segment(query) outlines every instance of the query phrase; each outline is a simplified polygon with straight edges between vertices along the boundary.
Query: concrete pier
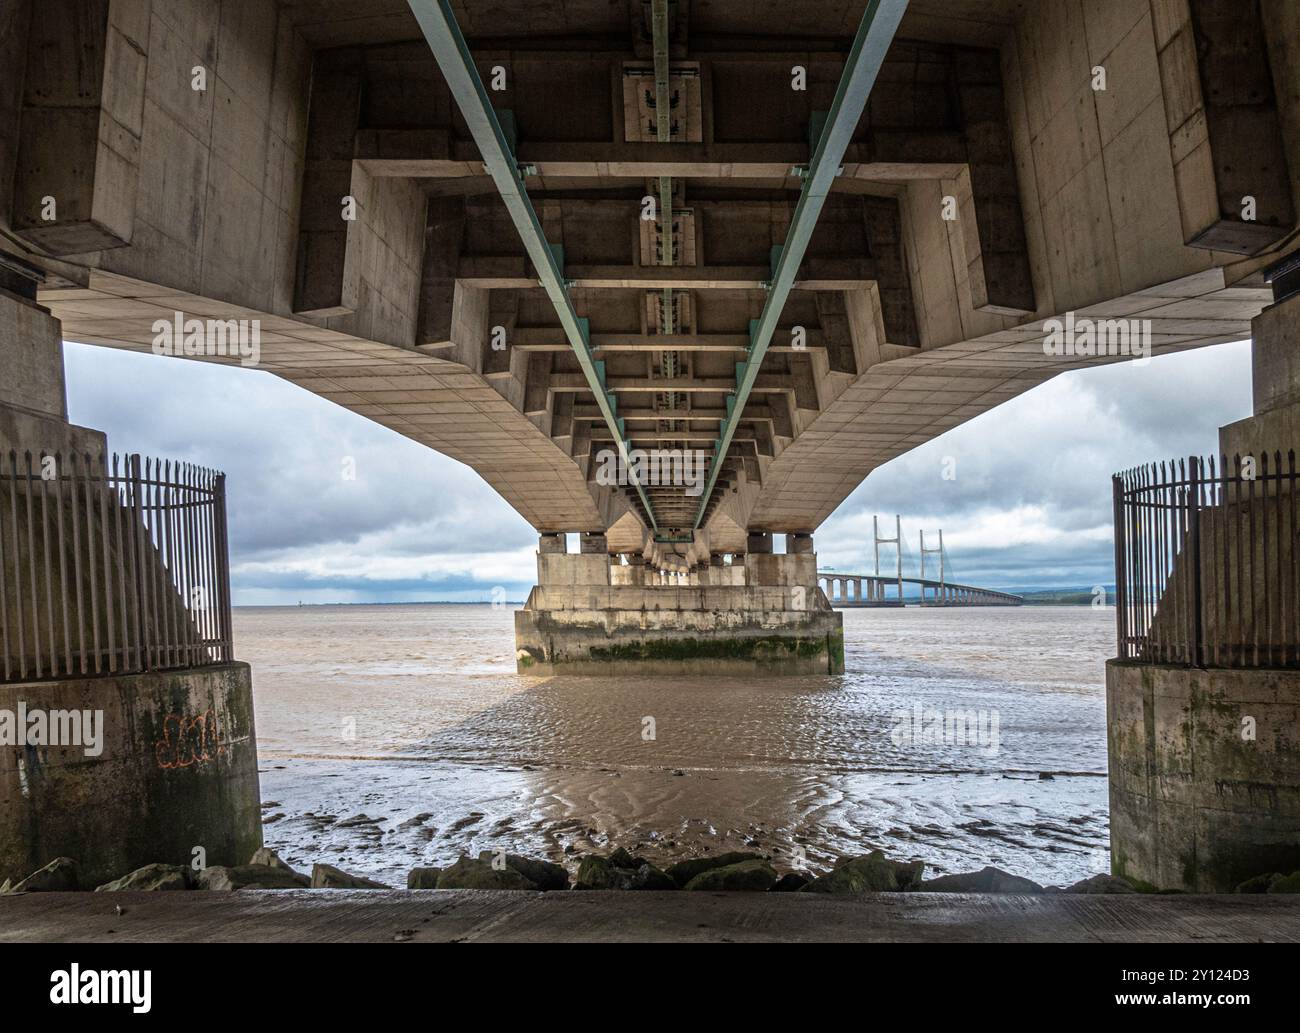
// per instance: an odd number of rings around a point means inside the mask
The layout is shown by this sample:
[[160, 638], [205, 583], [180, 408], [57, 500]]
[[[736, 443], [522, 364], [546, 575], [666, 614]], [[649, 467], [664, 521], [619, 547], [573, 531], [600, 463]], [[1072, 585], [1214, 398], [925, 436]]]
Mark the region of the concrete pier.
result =
[[538, 583], [515, 618], [517, 668], [521, 674], [684, 673], [726, 672], [777, 675], [842, 673], [844, 668], [842, 619], [816, 585], [816, 560], [810, 536], [805, 536], [797, 554], [751, 553], [727, 566], [719, 555], [706, 555], [700, 566], [643, 581], [646, 566], [611, 563], [602, 537], [583, 535], [581, 553], [566, 554], [563, 536], [543, 535], [537, 551]]

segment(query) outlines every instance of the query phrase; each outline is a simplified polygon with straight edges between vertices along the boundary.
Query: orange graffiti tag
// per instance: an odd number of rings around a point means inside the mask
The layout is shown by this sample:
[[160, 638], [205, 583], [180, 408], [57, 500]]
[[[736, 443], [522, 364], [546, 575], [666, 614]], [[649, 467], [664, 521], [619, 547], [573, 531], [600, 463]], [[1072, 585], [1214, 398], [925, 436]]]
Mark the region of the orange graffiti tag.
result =
[[181, 768], [216, 759], [228, 747], [219, 739], [219, 730], [215, 711], [209, 710], [191, 718], [180, 714], [170, 714], [163, 720], [163, 736], [155, 745], [158, 766], [164, 770]]

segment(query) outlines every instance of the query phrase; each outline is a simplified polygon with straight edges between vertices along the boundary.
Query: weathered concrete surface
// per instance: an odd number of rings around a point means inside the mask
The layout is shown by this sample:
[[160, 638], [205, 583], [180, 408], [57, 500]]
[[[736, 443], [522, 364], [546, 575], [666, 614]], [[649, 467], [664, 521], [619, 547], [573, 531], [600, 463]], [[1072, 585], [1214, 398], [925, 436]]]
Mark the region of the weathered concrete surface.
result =
[[457, 942], [650, 941], [673, 942], [1300, 942], [1300, 899], [1256, 896], [1122, 896], [887, 893], [850, 898], [802, 894], [639, 892], [528, 893], [473, 890], [385, 891], [304, 891], [209, 893], [28, 894], [0, 899], [0, 942]]
[[42, 450], [64, 452], [72, 450], [98, 458], [104, 451], [104, 435], [68, 423], [64, 377], [62, 333], [59, 322], [44, 309], [0, 290], [0, 457], [6, 457], [9, 449], [37, 454]]
[[91, 757], [79, 746], [7, 748], [0, 751], [0, 878], [21, 879], [61, 854], [78, 860], [80, 880], [91, 888], [150, 863], [191, 864], [195, 847], [203, 847], [208, 865], [243, 865], [261, 844], [260, 804], [250, 672], [247, 664], [235, 663], [189, 670], [0, 685], [0, 708], [15, 712], [21, 700], [29, 709], [102, 711], [102, 753]]
[[562, 538], [543, 534], [537, 555], [538, 584], [515, 616], [517, 670], [521, 673], [550, 676], [560, 670], [572, 674], [607, 674], [617, 671], [642, 674], [727, 673], [784, 675], [842, 673], [844, 668], [842, 620], [817, 586], [816, 558], [808, 535], [804, 552], [796, 555], [748, 554], [725, 567], [712, 560], [692, 567], [660, 572], [641, 563], [627, 566], [611, 564], [604, 535], [585, 535], [581, 554], [565, 554]]
[[557, 673], [688, 673], [836, 674], [844, 671], [842, 615], [831, 609], [818, 589], [799, 586], [698, 586], [674, 587], [538, 585], [515, 617], [517, 671], [542, 676]]
[[[1225, 892], [1254, 875], [1300, 868], [1300, 752], [1297, 747], [1300, 707], [1300, 671], [1266, 670], [1191, 669], [1110, 661], [1106, 666], [1112, 857], [1112, 871], [1142, 885], [1196, 892]], [[1243, 737], [1245, 719], [1253, 719], [1253, 740]]]
[[1220, 428], [1220, 451], [1227, 455], [1259, 455], [1264, 452], [1281, 451], [1284, 457], [1290, 448], [1300, 449], [1300, 296], [1295, 296], [1264, 309], [1251, 323], [1253, 416]]
[[[0, 222], [10, 247], [52, 273], [40, 294], [76, 340], [149, 351], [155, 320], [185, 313], [261, 319], [263, 368], [472, 466], [538, 530], [609, 530], [614, 551], [641, 549], [647, 532], [623, 489], [593, 483], [590, 470], [607, 432], [408, 7], [390, 0], [272, 4], [222, 0], [12, 1], [0, 11]], [[1294, 226], [1300, 195], [1300, 13], [1288, 1], [1024, 4], [1023, 0], [913, 0], [850, 149], [785, 315], [809, 332], [805, 351], [779, 339], [766, 358], [705, 524], [712, 550], [741, 553], [750, 530], [812, 532], [875, 467], [1061, 372], [1111, 358], [1043, 354], [1044, 321], [1067, 313], [1149, 319], [1156, 354], [1240, 337], [1269, 296], [1257, 272], [1266, 255]], [[804, 0], [799, 5], [673, 4], [668, 35], [679, 126], [669, 143], [644, 139], [630, 63], [644, 68], [653, 56], [644, 5], [511, 0], [455, 2], [476, 60], [508, 69], [508, 84], [492, 101], [515, 114], [518, 158], [537, 171], [526, 183], [550, 241], [565, 248], [566, 273], [634, 442], [712, 445], [769, 269], [770, 248], [785, 240], [815, 113], [826, 109], [864, 0]], [[671, 175], [680, 205], [678, 266], [659, 267], [639, 203], [647, 178]], [[673, 334], [665, 334], [646, 292], [667, 284], [681, 300]], [[689, 427], [664, 427], [657, 395], [689, 395]], [[791, 64], [807, 65], [810, 89], [790, 90]], [[340, 219], [342, 196], [357, 199], [358, 219]], [[1249, 223], [1238, 206], [1248, 192], [1260, 208]], [[196, 62], [208, 71], [207, 89], [192, 87]], [[1092, 88], [1095, 66], [1109, 71], [1106, 90]], [[41, 211], [48, 195], [61, 203], [52, 222]], [[65, 11], [85, 8], [72, 32]], [[939, 217], [949, 198], [958, 218]]]

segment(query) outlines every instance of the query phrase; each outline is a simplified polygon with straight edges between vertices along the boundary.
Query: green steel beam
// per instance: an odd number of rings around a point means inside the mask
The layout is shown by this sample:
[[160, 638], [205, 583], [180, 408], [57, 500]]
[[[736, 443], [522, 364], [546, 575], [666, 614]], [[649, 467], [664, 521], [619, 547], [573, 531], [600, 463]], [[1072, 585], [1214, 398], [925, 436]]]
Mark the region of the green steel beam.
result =
[[[491, 176], [522, 239], [524, 246], [554, 307], [627, 470], [637, 469], [630, 462], [628, 442], [620, 419], [616, 415], [616, 398], [605, 386], [604, 362], [592, 358], [587, 320], [577, 317], [555, 250], [549, 245], [524, 186], [520, 167], [490, 101], [448, 0], [407, 0], [410, 7], [436, 59]], [[658, 529], [654, 511], [641, 484], [634, 485], [654, 530]]]
[[657, 137], [659, 142], [668, 142], [671, 136], [670, 113], [669, 62], [668, 39], [668, 0], [652, 0], [652, 23], [654, 66], [656, 97], [656, 117]]
[[804, 181], [784, 245], [773, 249], [773, 275], [760, 319], [751, 322], [750, 343], [746, 358], [736, 364], [737, 386], [735, 394], [727, 397], [727, 410], [711, 462], [709, 476], [696, 517], [695, 528], [701, 525], [739, 420], [750, 395], [818, 219], [886, 55], [908, 5], [908, 0], [870, 0], [863, 16], [829, 112], [817, 138], [810, 166], [799, 174]]
[[[656, 102], [657, 138], [659, 142], [671, 142], [670, 116], [670, 91], [669, 86], [670, 64], [668, 36], [668, 0], [652, 0], [651, 6]], [[675, 264], [673, 226], [672, 178], [661, 175], [658, 180], [658, 212], [662, 249], [659, 260], [661, 265], [670, 266]], [[661, 310], [660, 333], [672, 335], [677, 332], [672, 314], [673, 292], [671, 287], [663, 287], [661, 295]], [[674, 392], [667, 392], [668, 409], [675, 410], [676, 397]]]

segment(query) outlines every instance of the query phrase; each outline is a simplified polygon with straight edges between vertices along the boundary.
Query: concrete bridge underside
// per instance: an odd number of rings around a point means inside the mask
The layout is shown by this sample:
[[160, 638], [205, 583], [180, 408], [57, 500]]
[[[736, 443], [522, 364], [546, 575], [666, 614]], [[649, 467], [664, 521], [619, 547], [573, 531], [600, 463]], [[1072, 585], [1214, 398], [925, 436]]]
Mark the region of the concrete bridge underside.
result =
[[[912, 0], [888, 48], [749, 393], [738, 391], [739, 369], [769, 290], [775, 251], [788, 243], [803, 180], [866, 6], [865, 0], [804, 0], [794, 5], [695, 0], [505, 0], [450, 5], [512, 148], [547, 242], [560, 249], [561, 272], [631, 449], [705, 449], [719, 474], [702, 499], [682, 484], [635, 488], [599, 482], [600, 454], [619, 443], [489, 174], [456, 96], [406, 0], [4, 0], [0, 15], [0, 226], [4, 248], [45, 272], [39, 295], [70, 339], [147, 352], [163, 319], [260, 319], [261, 367], [472, 466], [541, 533], [587, 532], [590, 549], [676, 575], [746, 558], [775, 532], [805, 539], [875, 467], [1064, 371], [1117, 357], [1044, 354], [1045, 323], [1057, 317], [1148, 320], [1155, 355], [1241, 338], [1270, 295], [1259, 271], [1293, 239], [1300, 196], [1300, 9], [1285, 0], [1059, 0]], [[816, 596], [815, 561], [767, 557], [746, 572], [792, 588], [787, 565]], [[657, 219], [643, 219], [646, 195], [665, 203]], [[710, 453], [724, 426], [735, 433], [717, 457]]]
[[[563, 282], [561, 308], [517, 230], [465, 105], [413, 13], [431, 0], [0, 0], [0, 451], [108, 453], [102, 433], [68, 424], [60, 338], [146, 352], [175, 318], [260, 321], [260, 367], [472, 466], [539, 532], [538, 583], [515, 623], [520, 670], [704, 669], [836, 674], [844, 668], [843, 624], [820, 586], [811, 534], [875, 467], [1062, 372], [1120, 356], [1044, 351], [1052, 320], [1141, 321], [1156, 355], [1255, 335], [1255, 417], [1223, 430], [1226, 453], [1294, 447], [1300, 429], [1299, 294], [1273, 304], [1262, 271], [1295, 248], [1300, 194], [1300, 4], [1280, 0], [911, 0], [887, 50], [872, 51], [873, 88], [851, 130], [788, 294], [774, 287], [800, 249], [800, 202], [836, 127], [839, 91], [864, 51], [853, 44], [867, 0], [499, 0], [450, 3], [507, 142]], [[1300, 780], [1294, 771], [1295, 671], [1195, 669], [1112, 663], [1108, 683], [1114, 871], [1153, 887], [1204, 890], [1300, 865]], [[249, 671], [238, 665], [124, 674], [111, 762], [67, 764], [34, 781], [12, 751], [0, 757], [0, 877], [21, 877], [48, 856], [83, 848], [117, 870], [162, 859], [188, 864], [187, 843], [213, 846], [207, 863], [241, 864], [261, 838]], [[669, 484], [642, 493], [596, 477], [609, 448], [714, 449], [708, 490]], [[209, 767], [172, 765], [149, 727], [224, 728]], [[109, 681], [5, 681], [4, 701], [90, 698]], [[752, 365], [753, 323], [781, 296], [771, 348]], [[41, 587], [29, 519], [27, 588]], [[1260, 728], [1258, 749], [1235, 739], [1241, 718]], [[570, 337], [580, 319], [590, 335], [580, 351]], [[566, 553], [564, 532], [581, 532], [579, 553]]]

